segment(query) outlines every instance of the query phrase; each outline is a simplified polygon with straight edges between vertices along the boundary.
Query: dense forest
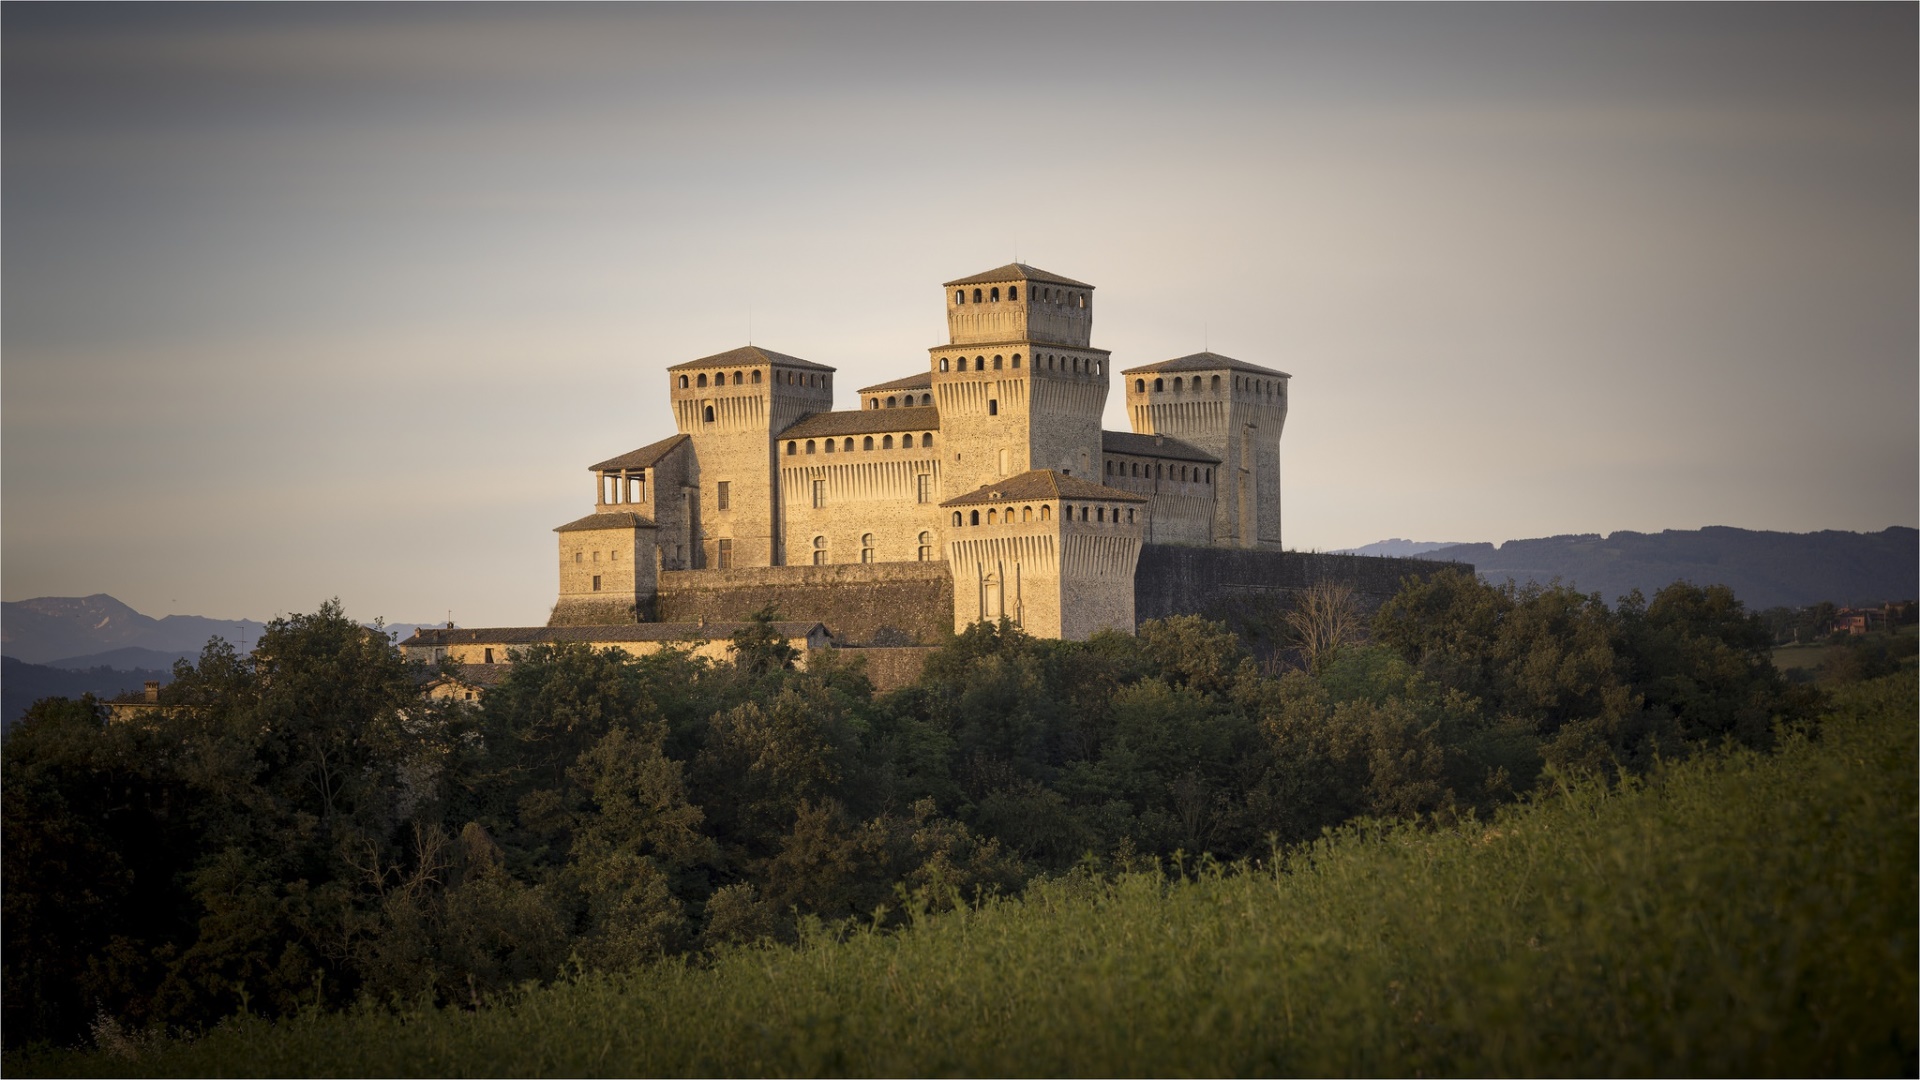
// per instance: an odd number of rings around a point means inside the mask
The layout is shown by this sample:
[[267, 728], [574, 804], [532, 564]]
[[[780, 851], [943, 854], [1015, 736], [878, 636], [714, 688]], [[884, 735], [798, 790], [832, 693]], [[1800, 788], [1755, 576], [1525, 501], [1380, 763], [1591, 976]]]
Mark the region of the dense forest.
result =
[[1413, 819], [1432, 827], [1487, 817], [1574, 775], [1615, 783], [1720, 747], [1764, 748], [1817, 715], [1823, 692], [1785, 680], [1768, 659], [1773, 633], [1725, 589], [1679, 585], [1613, 606], [1564, 588], [1494, 587], [1449, 571], [1407, 587], [1366, 621], [1336, 587], [1313, 590], [1281, 618], [1294, 632], [1291, 663], [1257, 662], [1224, 626], [1178, 617], [1080, 643], [1034, 640], [1009, 625], [977, 625], [934, 654], [917, 684], [878, 696], [848, 653], [815, 654], [803, 668], [762, 617], [733, 641], [732, 662], [545, 647], [530, 651], [478, 705], [427, 700], [425, 671], [331, 605], [271, 624], [246, 657], [217, 639], [162, 692], [166, 710], [142, 722], [112, 723], [93, 699], [41, 701], [8, 736], [3, 752], [4, 1018], [7, 1047], [82, 1041], [90, 1029], [197, 1031], [238, 1012], [268, 1017], [372, 1003], [473, 1006], [514, 987], [711, 954], [730, 943], [799, 940], [826, 927], [890, 929], [916, 913], [968, 907], [1069, 877], [1265, 859], [1356, 819]]

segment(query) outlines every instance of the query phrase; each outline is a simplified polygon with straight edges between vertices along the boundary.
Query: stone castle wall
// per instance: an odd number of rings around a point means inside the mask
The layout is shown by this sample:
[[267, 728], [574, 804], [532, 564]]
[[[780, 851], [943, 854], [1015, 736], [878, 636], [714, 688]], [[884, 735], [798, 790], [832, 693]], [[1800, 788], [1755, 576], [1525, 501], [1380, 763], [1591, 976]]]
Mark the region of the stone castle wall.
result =
[[1468, 564], [1366, 556], [1159, 545], [1146, 545], [1142, 550], [1135, 577], [1136, 617], [1141, 620], [1162, 618], [1177, 614], [1209, 614], [1244, 606], [1249, 601], [1282, 599], [1323, 579], [1352, 587], [1362, 607], [1371, 611], [1396, 593], [1407, 576], [1426, 578], [1444, 568]]
[[771, 602], [781, 618], [824, 622], [838, 643], [898, 645], [938, 643], [951, 630], [954, 601], [952, 575], [945, 561], [927, 562], [782, 566], [661, 573], [655, 606], [662, 622], [733, 621], [743, 619]]

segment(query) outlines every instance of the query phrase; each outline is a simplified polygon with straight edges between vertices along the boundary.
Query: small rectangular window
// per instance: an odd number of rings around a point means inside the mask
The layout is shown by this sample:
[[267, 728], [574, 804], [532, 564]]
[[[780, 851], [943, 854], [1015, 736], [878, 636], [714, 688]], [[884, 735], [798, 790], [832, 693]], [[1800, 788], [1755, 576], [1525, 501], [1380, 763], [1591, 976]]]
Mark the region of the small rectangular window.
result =
[[718, 510], [725, 511], [730, 510], [730, 481], [718, 481], [716, 487], [716, 505]]
[[602, 585], [602, 578], [598, 575], [594, 575], [592, 578], [592, 591], [601, 591]]
[[731, 539], [718, 539], [717, 544], [717, 555], [718, 569], [729, 569], [733, 567], [733, 548]]
[[494, 657], [494, 651], [491, 647], [484, 650], [485, 656], [484, 662], [487, 664], [492, 664], [495, 662]]
[[922, 473], [917, 475], [917, 502], [923, 504], [931, 502], [931, 475], [927, 473]]
[[812, 508], [821, 508], [825, 507], [825, 481], [820, 479], [812, 480]]

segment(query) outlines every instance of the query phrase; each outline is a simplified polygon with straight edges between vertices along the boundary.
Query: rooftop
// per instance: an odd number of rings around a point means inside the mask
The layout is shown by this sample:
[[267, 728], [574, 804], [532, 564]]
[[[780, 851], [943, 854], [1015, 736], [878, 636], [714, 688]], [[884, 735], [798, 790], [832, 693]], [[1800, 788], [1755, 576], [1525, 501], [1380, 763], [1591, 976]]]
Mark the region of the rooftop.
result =
[[677, 434], [670, 437], [589, 467], [591, 471], [641, 470], [651, 467], [668, 453], [691, 440], [689, 435]]
[[1102, 431], [1103, 452], [1219, 464], [1220, 459], [1186, 442], [1162, 435], [1151, 435], [1112, 431]]
[[[547, 643], [596, 643], [670, 641], [709, 641], [725, 639], [754, 624], [743, 622], [709, 622], [703, 625], [696, 623], [642, 623], [580, 626], [482, 628], [420, 628], [400, 646], [440, 646], [460, 644], [500, 645], [531, 645]], [[804, 638], [826, 629], [821, 622], [782, 621], [771, 624], [775, 634], [786, 639]]]
[[948, 287], [960, 285], [984, 284], [1014, 281], [1034, 281], [1080, 288], [1093, 289], [1092, 285], [1036, 268], [1029, 265], [1015, 262], [991, 270], [943, 283]]
[[1256, 374], [1284, 378], [1291, 378], [1287, 373], [1253, 364], [1211, 352], [1202, 352], [1138, 367], [1123, 369], [1122, 374], [1200, 371], [1230, 369]]
[[919, 373], [862, 388], [857, 392], [862, 394], [897, 390], [913, 390], [930, 389], [932, 384], [931, 373], [923, 371]]
[[671, 371], [764, 365], [774, 365], [826, 372], [831, 372], [837, 369], [799, 358], [750, 345], [671, 366], [667, 370]]
[[561, 532], [624, 528], [657, 528], [656, 524], [645, 516], [629, 511], [613, 511], [592, 514], [557, 527], [552, 531]]
[[777, 436], [782, 439], [838, 436], [890, 432], [939, 430], [940, 425], [939, 410], [931, 406], [913, 406], [888, 409], [843, 410], [810, 414]]
[[942, 503], [943, 507], [995, 504], [1010, 501], [1066, 499], [1137, 503], [1146, 503], [1148, 499], [1139, 495], [1067, 475], [1053, 470], [1033, 470], [996, 481], [973, 491]]

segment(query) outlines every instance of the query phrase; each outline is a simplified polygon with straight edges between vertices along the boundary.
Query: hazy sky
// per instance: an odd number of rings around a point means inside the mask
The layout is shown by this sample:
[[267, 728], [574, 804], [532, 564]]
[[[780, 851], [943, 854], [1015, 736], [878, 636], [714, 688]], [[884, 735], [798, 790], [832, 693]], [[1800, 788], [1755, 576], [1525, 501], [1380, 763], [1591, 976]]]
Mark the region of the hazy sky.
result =
[[[1718, 524], [1799, 531], [1917, 523], [1916, 12], [1915, 5], [776, 6], [7, 6], [3, 39], [4, 297], [0, 366], [5, 598], [109, 592], [143, 611], [233, 617], [306, 610], [337, 594], [355, 616], [539, 624], [555, 597], [554, 527], [591, 509], [589, 464], [671, 434], [665, 366], [753, 342], [837, 367], [843, 408], [859, 386], [921, 370], [945, 333], [940, 282], [1020, 259], [1098, 286], [1094, 339], [1121, 368], [1211, 348], [1295, 376], [1283, 450], [1287, 544], [1325, 550], [1391, 537], [1468, 541]], [[1127, 429], [1116, 381], [1106, 426]]]

